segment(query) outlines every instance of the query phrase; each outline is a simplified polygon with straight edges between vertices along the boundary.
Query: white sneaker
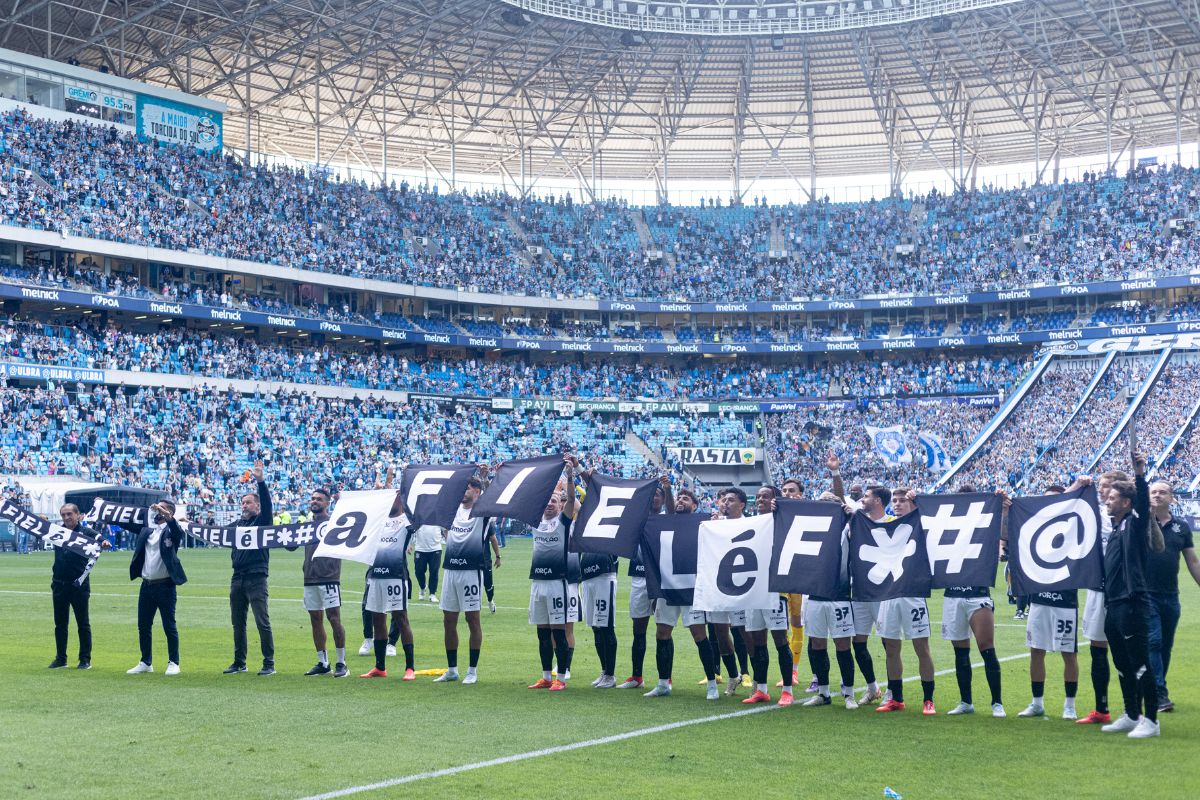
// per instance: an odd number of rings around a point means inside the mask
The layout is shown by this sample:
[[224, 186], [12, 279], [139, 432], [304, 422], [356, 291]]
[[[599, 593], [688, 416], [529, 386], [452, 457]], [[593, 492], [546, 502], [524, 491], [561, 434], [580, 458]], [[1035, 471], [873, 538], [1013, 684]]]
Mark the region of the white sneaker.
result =
[[859, 704], [854, 698], [853, 694], [844, 695], [844, 702], [846, 710], [856, 710], [859, 708]]
[[1128, 714], [1122, 714], [1119, 718], [1107, 725], [1102, 726], [1101, 731], [1108, 733], [1129, 733], [1136, 729], [1138, 722], [1128, 717]]
[[464, 685], [472, 685], [478, 682], [477, 673], [469, 673], [463, 678], [462, 683]]
[[992, 714], [993, 718], [1006, 718], [1007, 714], [1004, 706], [1000, 703], [994, 703], [992, 706]]
[[386, 656], [393, 657], [397, 655], [397, 651], [396, 646], [392, 644], [388, 644], [386, 650]]
[[180, 669], [179, 665], [173, 662], [169, 662], [165, 672], [166, 675], [170, 676], [179, 675], [180, 673]]
[[560, 679], [564, 682], [569, 681], [571, 677], [571, 673], [568, 668]]
[[1073, 721], [1077, 719], [1077, 713], [1074, 705], [1067, 705], [1065, 703], [1061, 719]]
[[662, 697], [669, 696], [672, 692], [671, 685], [659, 683], [652, 689], [642, 695], [645, 697]]
[[1044, 706], [1032, 703], [1018, 714], [1018, 716], [1024, 718], [1039, 717], [1044, 716], [1045, 713]]
[[453, 682], [458, 680], [459, 678], [457, 671], [447, 670], [437, 677], [435, 678], [433, 682]]
[[614, 676], [605, 676], [604, 680], [599, 684], [597, 688], [606, 689], [611, 689], [616, 688], [616, 682]]
[[127, 674], [134, 675], [132, 674], [153, 673], [154, 671], [152, 665], [140, 661], [134, 668], [127, 670]]
[[595, 688], [599, 686], [603, 682], [605, 677], [606, 677], [605, 673], [601, 673], [598, 677], [591, 682], [591, 686]]
[[423, 600], [425, 597], [425, 591], [423, 588], [419, 590], [418, 600]]
[[358, 656], [368, 656], [373, 654], [373, 639], [365, 639], [358, 651]]
[[429, 602], [432, 603], [437, 603], [438, 599], [436, 595], [435, 594], [431, 592], [429, 595]]
[[947, 712], [947, 715], [966, 715], [973, 714], [975, 710], [973, 705], [965, 702], [961, 702], [954, 707], [954, 708]]
[[802, 703], [801, 705], [805, 707], [812, 707], [830, 705], [832, 702], [831, 697], [827, 695], [815, 694]]
[[493, 600], [489, 600], [488, 603], [489, 611], [493, 614], [495, 614], [497, 609], [495, 602]]
[[1160, 736], [1160, 727], [1158, 721], [1152, 721], [1147, 717], [1143, 715], [1139, 719], [1135, 728], [1128, 734], [1128, 738], [1138, 739], [1156, 737]]
[[714, 680], [708, 683], [706, 694], [706, 700], [713, 701], [719, 700], [720, 696], [719, 688]]

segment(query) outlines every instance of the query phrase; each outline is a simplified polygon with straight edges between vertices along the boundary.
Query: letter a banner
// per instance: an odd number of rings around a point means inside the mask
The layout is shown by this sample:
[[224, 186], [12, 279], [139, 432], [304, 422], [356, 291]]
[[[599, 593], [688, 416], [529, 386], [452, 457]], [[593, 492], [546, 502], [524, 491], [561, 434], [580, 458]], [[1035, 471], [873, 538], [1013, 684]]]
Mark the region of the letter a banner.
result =
[[774, 517], [770, 513], [753, 517], [705, 522], [701, 525], [698, 538], [697, 573], [693, 604], [696, 610], [715, 612], [773, 608], [778, 601], [768, 586], [774, 536]]
[[396, 497], [395, 490], [386, 490], [342, 492], [333, 510], [331, 518], [321, 524], [318, 535], [320, 541], [313, 556], [356, 561], [370, 566], [374, 563], [380, 536]]

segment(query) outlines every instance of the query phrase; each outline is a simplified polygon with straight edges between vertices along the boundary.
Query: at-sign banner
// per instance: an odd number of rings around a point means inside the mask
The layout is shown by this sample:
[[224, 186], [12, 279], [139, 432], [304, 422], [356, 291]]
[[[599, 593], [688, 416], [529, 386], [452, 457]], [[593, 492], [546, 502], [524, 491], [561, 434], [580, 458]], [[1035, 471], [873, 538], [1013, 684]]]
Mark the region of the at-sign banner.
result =
[[1029, 596], [1043, 592], [1060, 592], [1083, 588], [1100, 589], [1103, 584], [1103, 565], [1101, 545], [1101, 527], [1096, 492], [1089, 486], [1064, 494], [1015, 498], [1009, 512], [1009, 534], [1008, 551], [1011, 569], [1013, 593], [1019, 596]]
[[223, 143], [222, 117], [221, 113], [161, 98], [137, 95], [136, 133], [174, 144], [190, 146], [205, 151], [220, 151]]

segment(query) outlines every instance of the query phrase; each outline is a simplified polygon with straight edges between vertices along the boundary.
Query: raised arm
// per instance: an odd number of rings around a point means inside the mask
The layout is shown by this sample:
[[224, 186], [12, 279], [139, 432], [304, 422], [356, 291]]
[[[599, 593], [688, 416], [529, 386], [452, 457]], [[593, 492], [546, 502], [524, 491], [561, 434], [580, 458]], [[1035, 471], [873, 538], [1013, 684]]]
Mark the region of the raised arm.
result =
[[840, 460], [834, 451], [830, 450], [827, 455], [826, 461], [826, 465], [829, 470], [832, 483], [832, 493], [841, 498], [845, 498], [845, 489], [840, 470]]
[[260, 506], [259, 525], [266, 526], [273, 524], [273, 506], [270, 492], [264, 478], [264, 466], [261, 460], [256, 460], [253, 472], [253, 476], [256, 482], [257, 490]]

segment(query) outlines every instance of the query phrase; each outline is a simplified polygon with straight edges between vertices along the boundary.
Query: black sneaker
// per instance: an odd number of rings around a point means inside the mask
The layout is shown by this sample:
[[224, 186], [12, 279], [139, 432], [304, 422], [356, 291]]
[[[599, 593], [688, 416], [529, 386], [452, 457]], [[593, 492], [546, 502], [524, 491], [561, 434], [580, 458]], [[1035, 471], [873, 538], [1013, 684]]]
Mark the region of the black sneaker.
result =
[[90, 670], [91, 666], [90, 661], [85, 660], [81, 660], [77, 665], [77, 669], [82, 670]]
[[273, 664], [264, 664], [263, 666], [256, 674], [260, 676], [266, 676], [275, 674], [276, 671]]
[[55, 658], [48, 666], [49, 669], [53, 669], [64, 668], [68, 665], [65, 659]]
[[347, 677], [350, 674], [346, 664], [341, 662], [337, 663], [333, 674], [335, 678]]
[[243, 664], [233, 663], [223, 671], [223, 674], [230, 674], [243, 673], [247, 672], [247, 667]]
[[305, 676], [315, 676], [329, 674], [331, 670], [330, 666], [327, 664], [318, 663], [305, 673]]
[[1164, 695], [1160, 701], [1158, 707], [1158, 711], [1164, 713], [1170, 713], [1174, 711], [1174, 704], [1168, 696]]

